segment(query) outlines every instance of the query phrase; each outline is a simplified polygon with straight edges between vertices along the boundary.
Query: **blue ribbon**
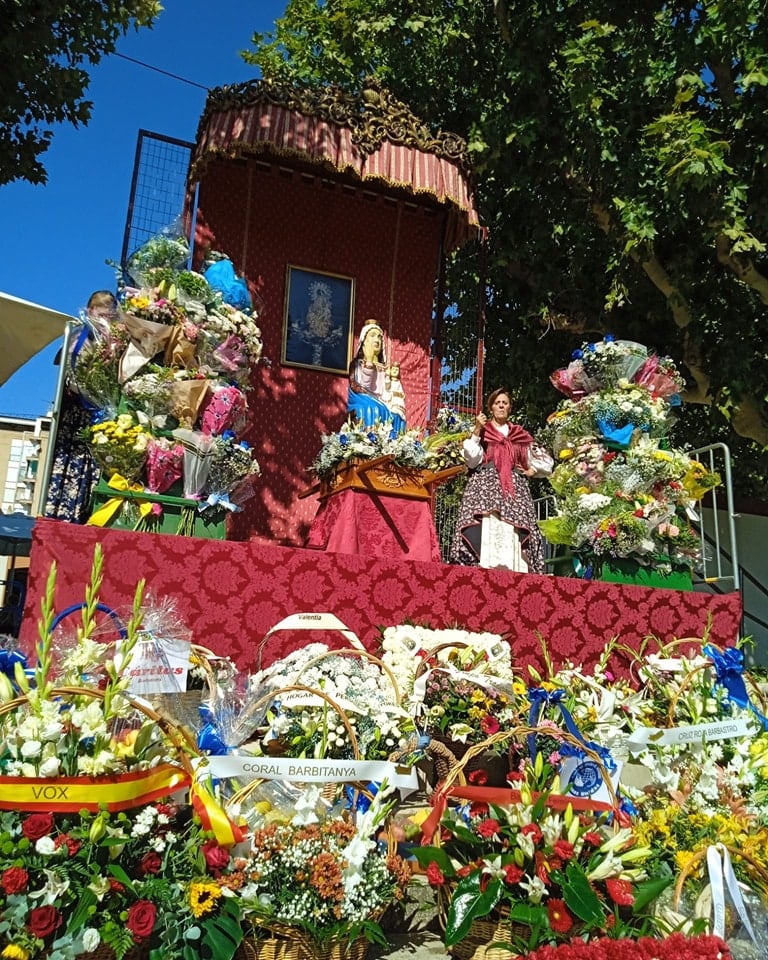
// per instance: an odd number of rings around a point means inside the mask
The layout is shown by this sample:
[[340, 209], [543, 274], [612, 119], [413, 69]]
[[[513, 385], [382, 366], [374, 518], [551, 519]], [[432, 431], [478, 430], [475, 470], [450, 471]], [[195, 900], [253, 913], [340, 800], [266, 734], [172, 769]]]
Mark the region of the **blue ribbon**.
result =
[[634, 425], [630, 423], [622, 427], [615, 427], [609, 421], [602, 419], [598, 419], [597, 424], [601, 433], [605, 440], [621, 449], [627, 449], [631, 441], [634, 430]]
[[742, 708], [747, 708], [757, 717], [764, 729], [768, 731], [768, 719], [760, 713], [751, 701], [747, 690], [744, 678], [744, 654], [740, 649], [733, 647], [727, 647], [722, 651], [709, 644], [703, 647], [703, 653], [713, 661], [717, 683], [724, 687], [730, 701]]
[[211, 493], [205, 501], [201, 501], [198, 505], [198, 510], [201, 514], [210, 508], [218, 506], [233, 512], [239, 512], [243, 509], [230, 500], [228, 493]]
[[26, 671], [27, 665], [27, 658], [20, 650], [10, 650], [2, 649], [0, 652], [0, 671], [8, 676], [11, 681], [14, 681], [15, 675], [15, 666], [19, 662]]
[[220, 756], [228, 754], [230, 752], [229, 748], [222, 738], [216, 724], [212, 722], [208, 722], [203, 725], [198, 734], [197, 741], [198, 748], [204, 753], [208, 755]]
[[[529, 726], [533, 727], [537, 725], [545, 706], [557, 706], [560, 712], [567, 731], [587, 749], [597, 754], [600, 758], [606, 770], [610, 773], [616, 771], [616, 764], [611, 755], [610, 750], [594, 742], [586, 742], [564, 702], [566, 695], [565, 691], [560, 689], [551, 692], [541, 688], [531, 688], [528, 692], [528, 697], [531, 703], [528, 720]], [[578, 748], [564, 743], [558, 752], [564, 756], [585, 756], [584, 752]], [[527, 739], [531, 759], [535, 760], [537, 752], [536, 739], [536, 734], [529, 734]]]

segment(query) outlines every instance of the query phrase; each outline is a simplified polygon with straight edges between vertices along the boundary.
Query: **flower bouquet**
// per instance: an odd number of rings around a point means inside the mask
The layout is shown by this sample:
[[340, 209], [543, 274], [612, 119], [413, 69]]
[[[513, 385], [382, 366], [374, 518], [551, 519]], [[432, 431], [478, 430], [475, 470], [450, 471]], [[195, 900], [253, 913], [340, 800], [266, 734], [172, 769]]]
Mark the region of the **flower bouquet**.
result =
[[[357, 650], [329, 650], [325, 644], [314, 643], [276, 662], [250, 679], [251, 688], [262, 693], [269, 702], [266, 733], [262, 737], [262, 749], [268, 753], [278, 749], [287, 756], [302, 757], [350, 758], [355, 755], [368, 760], [385, 760], [403, 745], [414, 728], [411, 716], [399, 705], [399, 691], [394, 677], [388, 667], [373, 656]], [[315, 698], [307, 690], [291, 697], [286, 692], [296, 685], [320, 692], [331, 701]]]
[[361, 421], [348, 420], [338, 433], [323, 436], [321, 450], [308, 469], [322, 480], [331, 479], [339, 468], [351, 464], [384, 456], [391, 455], [398, 466], [416, 469], [432, 468], [435, 459], [433, 454], [425, 448], [421, 432], [413, 428], [397, 434], [390, 422], [378, 422], [370, 428]]
[[[477, 947], [494, 941], [511, 946], [513, 952], [527, 953], [543, 945], [565, 942], [577, 936], [584, 940], [602, 935], [609, 928], [617, 937], [628, 931], [650, 932], [655, 926], [646, 909], [671, 880], [671, 875], [648, 880], [643, 866], [651, 851], [638, 845], [631, 827], [609, 828], [603, 816], [582, 811], [577, 815], [567, 796], [561, 796], [557, 776], [548, 789], [535, 796], [525, 783], [510, 802], [499, 804], [479, 798], [446, 809], [439, 822], [436, 844], [413, 851], [420, 864], [425, 867], [429, 883], [445, 893], [447, 900], [445, 942], [456, 958], [469, 960]], [[541, 763], [536, 772], [543, 775]]]
[[85, 437], [96, 461], [108, 480], [116, 474], [128, 480], [134, 480], [140, 476], [146, 460], [147, 447], [152, 435], [129, 414], [125, 413], [112, 420], [105, 420], [86, 428]]
[[256, 956], [281, 956], [298, 960], [341, 960], [346, 956], [361, 960], [367, 941], [386, 943], [378, 922], [388, 906], [402, 899], [411, 872], [389, 845], [383, 851], [376, 837], [392, 806], [385, 799], [387, 791], [384, 785], [364, 813], [358, 813], [354, 821], [348, 816], [332, 816], [319, 822], [316, 817], [296, 818], [288, 823], [271, 823], [255, 831], [251, 839], [247, 879], [240, 891], [244, 922], [251, 925]]
[[146, 955], [155, 950], [172, 960], [182, 960], [204, 947], [215, 960], [230, 960], [241, 940], [240, 907], [234, 891], [243, 877], [231, 868], [229, 853], [216, 844], [192, 815], [191, 808], [170, 801], [152, 803], [124, 811], [30, 812], [14, 810], [0, 811], [0, 936], [5, 945], [3, 956], [12, 960], [40, 957], [63, 960], [94, 954], [101, 945], [118, 960], [127, 955]]

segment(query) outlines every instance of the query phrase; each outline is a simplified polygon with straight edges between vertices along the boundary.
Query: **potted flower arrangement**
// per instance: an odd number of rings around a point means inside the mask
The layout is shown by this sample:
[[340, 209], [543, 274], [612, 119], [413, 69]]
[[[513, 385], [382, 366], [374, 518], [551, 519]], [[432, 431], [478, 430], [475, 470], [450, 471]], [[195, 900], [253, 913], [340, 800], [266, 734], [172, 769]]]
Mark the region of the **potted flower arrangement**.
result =
[[[527, 953], [543, 944], [565, 942], [576, 936], [585, 939], [602, 935], [610, 928], [612, 935], [653, 931], [655, 925], [646, 908], [671, 880], [671, 876], [648, 879], [643, 865], [652, 851], [638, 845], [631, 827], [608, 830], [604, 818], [583, 812], [576, 814], [567, 797], [560, 796], [556, 776], [548, 789], [535, 796], [524, 782], [518, 800], [500, 805], [478, 798], [461, 807], [448, 807], [439, 822], [438, 843], [413, 850], [431, 885], [444, 891], [447, 901], [445, 943], [457, 958], [468, 960], [477, 946], [499, 941], [510, 945], [515, 952]], [[544, 775], [539, 763], [538, 776]]]
[[384, 784], [363, 814], [358, 812], [356, 818], [332, 816], [318, 822], [315, 817], [296, 817], [288, 822], [274, 822], [254, 831], [251, 841], [246, 882], [240, 891], [245, 924], [251, 924], [257, 957], [261, 948], [271, 945], [270, 955], [304, 959], [340, 960], [345, 956], [361, 960], [368, 942], [386, 943], [379, 922], [386, 908], [402, 899], [411, 874], [405, 862], [388, 848], [383, 850], [375, 838], [391, 810]]

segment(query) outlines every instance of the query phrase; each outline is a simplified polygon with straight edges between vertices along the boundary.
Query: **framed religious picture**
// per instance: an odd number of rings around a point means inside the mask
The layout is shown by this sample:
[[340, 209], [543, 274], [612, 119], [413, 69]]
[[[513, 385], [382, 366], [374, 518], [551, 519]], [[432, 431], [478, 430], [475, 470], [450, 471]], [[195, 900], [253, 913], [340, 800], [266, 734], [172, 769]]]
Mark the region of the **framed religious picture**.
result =
[[283, 330], [282, 364], [347, 375], [351, 356], [354, 303], [354, 278], [313, 270], [289, 264], [287, 268]]

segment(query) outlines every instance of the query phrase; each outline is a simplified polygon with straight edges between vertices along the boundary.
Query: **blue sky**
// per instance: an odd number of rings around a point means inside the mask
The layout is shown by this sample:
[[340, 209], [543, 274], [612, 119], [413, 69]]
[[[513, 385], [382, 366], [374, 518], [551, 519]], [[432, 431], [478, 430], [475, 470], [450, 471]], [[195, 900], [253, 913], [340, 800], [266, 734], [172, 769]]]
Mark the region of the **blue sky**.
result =
[[[5, 238], [0, 259], [0, 291], [76, 316], [94, 289], [115, 287], [114, 273], [104, 260], [120, 260], [138, 130], [142, 129], [193, 142], [207, 92], [112, 55], [92, 69], [88, 97], [94, 104], [90, 124], [78, 129], [63, 125], [56, 128], [53, 143], [43, 158], [50, 178], [44, 187], [21, 182], [0, 186], [0, 216]], [[120, 40], [117, 52], [210, 88], [254, 78], [257, 72], [241, 60], [238, 52], [249, 48], [253, 32], [269, 30], [285, 8], [287, 0], [222, 0], [217, 4], [195, 0], [165, 0], [165, 8], [152, 30], [133, 31]], [[0, 388], [0, 413], [19, 416], [40, 416], [49, 409], [55, 393], [56, 371], [53, 362], [58, 343], [39, 353]]]

